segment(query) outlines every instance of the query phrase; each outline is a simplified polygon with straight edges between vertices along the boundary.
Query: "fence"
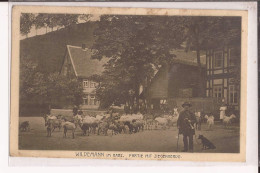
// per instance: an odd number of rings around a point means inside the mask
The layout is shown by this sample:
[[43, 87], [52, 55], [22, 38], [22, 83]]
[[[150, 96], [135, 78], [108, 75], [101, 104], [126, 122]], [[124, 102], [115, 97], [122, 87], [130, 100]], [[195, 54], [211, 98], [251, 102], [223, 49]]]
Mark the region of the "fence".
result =
[[[51, 109], [51, 115], [55, 115], [56, 117], [56, 115], [71, 116], [73, 115], [72, 109]], [[105, 112], [106, 111], [94, 110], [82, 110], [83, 114], [86, 115], [95, 115], [100, 114]]]
[[207, 113], [212, 113], [216, 111], [217, 110], [219, 110], [220, 104], [216, 98], [173, 98], [168, 100], [168, 105], [170, 109], [173, 109], [174, 107], [178, 107], [180, 111], [182, 108], [182, 104], [187, 101], [192, 104], [191, 110], [194, 111], [199, 111]]

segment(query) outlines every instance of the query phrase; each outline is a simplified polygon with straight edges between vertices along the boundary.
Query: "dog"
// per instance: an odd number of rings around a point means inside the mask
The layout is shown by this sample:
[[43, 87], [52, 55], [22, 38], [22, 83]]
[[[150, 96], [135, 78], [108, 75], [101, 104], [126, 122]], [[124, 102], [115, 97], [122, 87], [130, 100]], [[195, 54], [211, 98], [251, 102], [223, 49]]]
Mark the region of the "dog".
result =
[[202, 149], [216, 149], [215, 145], [211, 142], [205, 137], [203, 135], [199, 135], [198, 139], [202, 139], [201, 140], [203, 147]]
[[30, 131], [30, 126], [29, 121], [25, 121], [21, 123], [19, 128], [20, 130], [21, 131], [25, 131], [23, 132], [27, 131]]

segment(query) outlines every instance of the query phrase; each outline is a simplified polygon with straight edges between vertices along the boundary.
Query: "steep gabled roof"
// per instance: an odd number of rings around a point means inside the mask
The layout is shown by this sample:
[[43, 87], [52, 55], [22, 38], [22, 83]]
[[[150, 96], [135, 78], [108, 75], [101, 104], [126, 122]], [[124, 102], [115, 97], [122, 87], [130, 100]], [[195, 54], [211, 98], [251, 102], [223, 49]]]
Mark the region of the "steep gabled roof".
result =
[[83, 49], [80, 47], [75, 46], [67, 45], [67, 48], [70, 59], [76, 76], [80, 78], [87, 78], [93, 75], [99, 75], [103, 72], [104, 68], [103, 65], [108, 61], [105, 59], [99, 60], [91, 58], [91, 50], [86, 48], [84, 49]]

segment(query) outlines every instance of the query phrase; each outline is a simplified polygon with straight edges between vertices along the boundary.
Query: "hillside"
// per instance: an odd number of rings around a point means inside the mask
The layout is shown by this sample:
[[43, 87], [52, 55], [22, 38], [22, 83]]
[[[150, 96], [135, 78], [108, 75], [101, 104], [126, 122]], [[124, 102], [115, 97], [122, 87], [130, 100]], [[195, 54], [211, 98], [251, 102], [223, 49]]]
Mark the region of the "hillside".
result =
[[20, 41], [20, 57], [22, 62], [24, 57], [28, 57], [38, 62], [39, 66], [39, 70], [44, 73], [50, 73], [59, 71], [66, 49], [66, 45], [70, 45], [81, 46], [84, 42], [88, 48], [93, 44], [94, 39], [93, 34], [94, 29], [97, 27], [97, 22], [89, 22], [75, 25], [52, 32], [46, 34], [33, 37], [25, 39]]

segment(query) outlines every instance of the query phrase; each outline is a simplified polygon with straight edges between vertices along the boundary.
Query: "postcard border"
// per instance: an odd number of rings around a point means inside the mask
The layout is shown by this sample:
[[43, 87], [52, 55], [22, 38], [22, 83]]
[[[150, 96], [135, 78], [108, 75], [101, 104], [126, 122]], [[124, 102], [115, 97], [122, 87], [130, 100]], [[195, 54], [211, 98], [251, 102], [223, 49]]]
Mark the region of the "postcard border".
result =
[[[241, 61], [241, 106], [241, 115], [247, 115], [246, 105], [247, 103], [247, 63], [248, 59], [247, 55], [248, 19], [248, 10], [208, 10], [186, 9], [179, 9], [133, 8], [121, 8], [93, 7], [81, 7], [39, 6], [13, 6], [12, 11], [12, 43], [11, 78], [11, 101], [10, 133], [10, 155], [13, 156], [36, 157], [71, 158], [75, 158], [75, 153], [77, 151], [60, 151], [26, 150], [18, 150], [18, 132], [19, 116], [18, 112], [19, 108], [19, 40], [20, 42], [19, 27], [20, 13], [23, 12], [37, 13], [42, 12], [50, 13], [54, 11], [57, 13], [72, 13], [76, 14], [75, 11], [78, 13], [105, 14], [119, 14], [150, 15], [177, 15], [188, 16], [192, 15], [201, 16], [242, 16], [242, 36], [241, 57], [243, 57]], [[189, 161], [212, 161], [245, 162], [246, 150], [246, 124], [247, 116], [242, 116], [240, 122], [240, 154], [206, 153], [171, 153], [170, 154], [181, 155], [181, 158], [170, 159], [164, 158], [154, 160], [166, 160]], [[104, 152], [107, 153], [141, 153], [145, 154], [150, 153], [155, 154], [152, 152], [120, 152], [116, 151], [114, 152]], [[103, 158], [106, 159], [116, 159], [147, 160], [142, 158]], [[87, 158], [85, 157], [76, 157], [77, 158]], [[161, 154], [169, 154], [169, 153], [159, 153]], [[88, 157], [92, 159], [96, 157]], [[157, 151], [156, 154], [159, 154]]]

